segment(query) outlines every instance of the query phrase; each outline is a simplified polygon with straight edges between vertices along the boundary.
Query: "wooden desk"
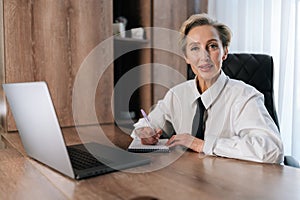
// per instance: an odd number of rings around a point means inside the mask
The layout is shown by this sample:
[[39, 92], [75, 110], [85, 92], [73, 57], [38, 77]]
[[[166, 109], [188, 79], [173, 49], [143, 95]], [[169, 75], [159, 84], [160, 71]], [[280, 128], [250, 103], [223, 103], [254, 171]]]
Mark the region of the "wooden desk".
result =
[[[70, 179], [29, 158], [25, 156], [23, 147], [20, 141], [18, 133], [6, 133], [2, 135], [2, 139], [6, 145], [6, 149], [0, 150], [0, 199], [152, 199], [192, 199], [273, 199], [300, 199], [300, 170], [298, 169], [285, 166], [256, 163], [223, 158], [206, 156], [191, 152], [186, 152], [178, 159], [171, 164], [161, 169], [151, 172], [143, 173], [117, 172], [78, 181]], [[129, 136], [123, 133], [112, 125], [106, 125], [101, 127], [107, 133], [109, 139], [122, 148], [126, 148], [131, 140]], [[63, 130], [67, 144], [71, 144], [80, 143], [80, 139], [76, 133], [74, 128], [67, 128]], [[163, 158], [163, 156], [172, 156], [178, 152], [174, 152], [169, 154], [155, 154], [158, 160]], [[94, 127], [85, 127], [88, 131], [92, 132]], [[152, 164], [144, 167], [151, 168]]]

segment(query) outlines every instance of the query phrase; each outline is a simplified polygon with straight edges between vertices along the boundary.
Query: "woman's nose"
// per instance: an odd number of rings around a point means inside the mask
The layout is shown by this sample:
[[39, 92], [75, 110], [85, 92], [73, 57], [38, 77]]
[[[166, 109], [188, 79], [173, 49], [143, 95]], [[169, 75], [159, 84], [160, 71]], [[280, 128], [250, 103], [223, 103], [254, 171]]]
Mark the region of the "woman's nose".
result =
[[201, 61], [207, 61], [209, 58], [209, 54], [205, 48], [201, 47], [198, 53], [198, 59]]

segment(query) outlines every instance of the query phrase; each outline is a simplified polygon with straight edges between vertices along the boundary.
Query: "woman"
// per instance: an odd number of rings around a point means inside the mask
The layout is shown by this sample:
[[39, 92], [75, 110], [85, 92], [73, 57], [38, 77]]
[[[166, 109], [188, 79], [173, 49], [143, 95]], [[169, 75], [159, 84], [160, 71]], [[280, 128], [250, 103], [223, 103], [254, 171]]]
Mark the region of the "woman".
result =
[[[182, 36], [180, 43], [185, 56], [186, 63], [190, 64], [192, 70], [196, 75], [195, 79], [180, 84], [170, 89], [166, 95], [149, 115], [151, 121], [151, 125], [155, 127], [155, 131], [147, 126], [144, 119], [140, 119], [135, 125], [135, 134], [140, 137], [143, 144], [155, 144], [160, 136], [167, 122], [171, 123], [176, 133], [169, 140], [167, 144], [171, 147], [179, 145], [187, 147], [196, 152], [202, 152], [209, 155], [213, 155], [267, 163], [278, 163], [282, 162], [283, 156], [283, 147], [277, 127], [265, 108], [263, 95], [251, 86], [239, 81], [231, 79], [225, 75], [221, 68], [223, 61], [227, 58], [228, 52], [228, 48], [231, 38], [231, 33], [228, 27], [211, 19], [205, 14], [198, 14], [192, 16], [184, 22], [180, 30]], [[197, 98], [201, 98], [206, 110], [205, 131], [205, 136], [203, 140], [192, 135], [193, 118], [197, 110]]]

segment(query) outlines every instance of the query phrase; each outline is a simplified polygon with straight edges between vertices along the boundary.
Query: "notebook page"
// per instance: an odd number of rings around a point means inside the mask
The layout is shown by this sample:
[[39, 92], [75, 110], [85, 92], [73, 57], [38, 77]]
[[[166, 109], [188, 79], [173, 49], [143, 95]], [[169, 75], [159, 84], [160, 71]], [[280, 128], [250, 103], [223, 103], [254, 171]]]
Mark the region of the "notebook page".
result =
[[159, 139], [158, 143], [155, 145], [145, 145], [141, 144], [141, 140], [139, 139], [134, 139], [131, 143], [128, 148], [128, 151], [133, 152], [168, 152], [170, 151], [169, 147], [165, 145], [168, 140], [169, 139]]

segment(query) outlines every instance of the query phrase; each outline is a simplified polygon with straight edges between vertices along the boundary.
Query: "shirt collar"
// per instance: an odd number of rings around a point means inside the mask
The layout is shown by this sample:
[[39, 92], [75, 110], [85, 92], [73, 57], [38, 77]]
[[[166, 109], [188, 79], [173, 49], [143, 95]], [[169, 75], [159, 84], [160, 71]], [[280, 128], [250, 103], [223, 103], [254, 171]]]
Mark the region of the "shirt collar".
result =
[[194, 101], [196, 101], [200, 96], [206, 109], [210, 107], [214, 102], [217, 98], [223, 89], [227, 82], [229, 78], [225, 74], [221, 69], [221, 72], [216, 82], [210, 87], [201, 95], [200, 94], [197, 88], [197, 84], [198, 84], [197, 80], [197, 76], [195, 77], [194, 82], [193, 92], [194, 94]]

